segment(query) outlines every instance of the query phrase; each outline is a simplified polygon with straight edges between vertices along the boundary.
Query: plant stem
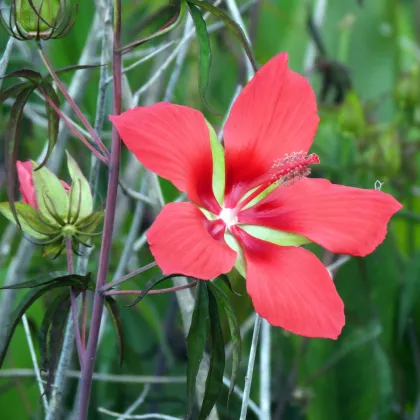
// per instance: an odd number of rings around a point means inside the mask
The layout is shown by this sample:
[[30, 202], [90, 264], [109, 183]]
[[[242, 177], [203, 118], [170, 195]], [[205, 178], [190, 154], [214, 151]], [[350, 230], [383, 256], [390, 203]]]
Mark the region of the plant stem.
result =
[[[82, 344], [78, 315], [78, 309], [77, 296], [74, 290], [70, 286], [70, 290], [71, 310], [76, 343], [80, 365], [82, 368], [84, 356], [84, 347]], [[71, 237], [67, 237], [65, 241], [66, 247], [66, 251], [68, 271], [70, 274], [73, 273], [73, 257]]]
[[247, 412], [251, 386], [256, 355], [258, 341], [260, 329], [261, 327], [262, 319], [257, 313], [255, 316], [254, 328], [251, 346], [249, 358], [247, 371], [245, 379], [244, 393], [242, 403], [241, 411], [239, 420], [245, 420]]
[[[100, 254], [99, 267], [94, 298], [90, 331], [87, 348], [84, 360], [81, 386], [80, 391], [80, 400], [78, 416], [79, 420], [87, 420], [93, 371], [104, 303], [104, 299], [103, 295], [100, 291], [101, 287], [105, 284], [108, 271], [113, 229], [115, 216], [121, 148], [121, 141], [118, 133], [115, 127], [112, 128], [112, 138], [111, 153], [109, 169], [109, 178], [106, 202], [106, 209], [103, 238]], [[121, 113], [122, 65], [121, 55], [118, 51], [120, 47], [121, 25], [121, 0], [115, 0], [114, 5], [114, 28], [113, 61], [114, 113], [117, 115]]]
[[[149, 294], [162, 294], [167, 293], [174, 292], [195, 287], [197, 285], [197, 281], [194, 282], [186, 285], [176, 286], [170, 288], [166, 288], [157, 290], [151, 290], [147, 293]], [[112, 290], [102, 293], [106, 296], [119, 295], [139, 295], [143, 292], [140, 290]]]
[[271, 392], [270, 394], [271, 386], [271, 365], [270, 361], [271, 351], [271, 325], [265, 320], [262, 321], [261, 336], [260, 361], [260, 405], [261, 413], [260, 420], [271, 420]]
[[28, 321], [25, 313], [22, 317], [22, 320], [30, 352], [38, 385], [45, 412], [48, 412], [48, 402], [46, 397], [44, 388], [37, 359], [35, 350], [32, 339]]
[[152, 262], [126, 275], [120, 278], [110, 282], [103, 286], [100, 290], [100, 291], [104, 292], [109, 290], [118, 285], [152, 268], [156, 266], [156, 262]]
[[41, 57], [47, 69], [52, 77], [56, 83], [58, 87], [66, 99], [73, 109], [76, 114], [91, 136], [100, 149], [104, 152], [106, 156], [110, 156], [108, 150], [99, 137], [77, 105], [73, 99], [69, 94], [54, 70], [45, 53], [42, 47], [41, 42], [38, 42], [38, 49]]

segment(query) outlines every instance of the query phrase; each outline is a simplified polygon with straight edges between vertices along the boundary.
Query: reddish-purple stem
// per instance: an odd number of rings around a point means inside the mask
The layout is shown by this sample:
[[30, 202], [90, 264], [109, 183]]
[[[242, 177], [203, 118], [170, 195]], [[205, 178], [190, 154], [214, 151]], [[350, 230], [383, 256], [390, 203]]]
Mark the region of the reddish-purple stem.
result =
[[86, 310], [87, 308], [86, 291], [83, 291], [82, 294], [82, 335], [81, 340], [82, 338], [82, 343], [84, 350], [86, 347], [86, 342], [87, 322], [87, 315]]
[[[149, 294], [160, 294], [174, 292], [190, 288], [195, 287], [197, 283], [197, 281], [187, 285], [177, 286], [174, 287], [155, 290], [151, 290], [147, 293]], [[140, 290], [111, 290], [103, 292], [103, 295], [107, 296], [118, 295], [139, 295], [143, 292]]]
[[44, 89], [40, 88], [39, 89], [44, 97], [44, 98], [55, 111], [57, 114], [63, 121], [74, 135], [82, 141], [85, 145], [87, 147], [94, 153], [97, 158], [107, 165], [108, 163], [108, 158], [104, 156], [98, 151], [84, 138], [82, 134], [77, 131], [77, 130], [51, 99], [49, 98]]
[[[73, 322], [75, 333], [75, 338], [76, 344], [80, 365], [82, 367], [84, 355], [84, 347], [81, 340], [79, 322], [78, 317], [78, 313], [77, 296], [73, 289], [70, 286], [70, 293], [71, 307]], [[73, 255], [72, 248], [71, 237], [67, 237], [65, 240], [66, 250], [67, 259], [68, 271], [71, 275], [73, 272]]]
[[44, 51], [42, 47], [40, 41], [38, 44], [41, 56], [49, 72], [53, 78], [62, 93], [72, 107], [74, 111], [91, 136], [98, 146], [105, 154], [105, 155], [109, 156], [109, 152], [108, 150], [95, 131], [72, 98], [69, 94], [59, 78], [55, 72]]
[[[88, 340], [83, 366], [80, 393], [80, 401], [78, 415], [78, 420], [87, 420], [93, 372], [100, 327], [104, 304], [104, 297], [100, 290], [105, 283], [109, 267], [109, 263], [116, 207], [121, 149], [121, 140], [114, 126], [112, 132], [111, 153], [109, 167], [109, 178], [106, 201], [106, 208], [104, 224], [103, 239], [101, 247], [97, 280], [93, 303], [92, 315]], [[121, 54], [119, 53], [121, 32], [121, 0], [114, 0], [114, 32], [113, 55], [113, 66], [114, 114], [117, 115], [121, 113], [122, 69]]]

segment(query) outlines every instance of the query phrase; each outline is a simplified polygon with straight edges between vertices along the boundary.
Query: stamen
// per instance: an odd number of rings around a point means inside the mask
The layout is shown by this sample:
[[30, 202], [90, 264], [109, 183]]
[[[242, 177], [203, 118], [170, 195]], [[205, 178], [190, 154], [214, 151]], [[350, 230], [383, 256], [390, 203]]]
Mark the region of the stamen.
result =
[[319, 157], [314, 153], [309, 155], [305, 152], [301, 151], [302, 152], [295, 152], [289, 155], [287, 154], [282, 158], [276, 160], [268, 173], [261, 180], [260, 186], [251, 194], [247, 198], [240, 202], [236, 210], [238, 212], [246, 206], [260, 194], [273, 184], [277, 182], [284, 186], [291, 185], [298, 180], [309, 175], [311, 171], [308, 165], [316, 164], [320, 163]]

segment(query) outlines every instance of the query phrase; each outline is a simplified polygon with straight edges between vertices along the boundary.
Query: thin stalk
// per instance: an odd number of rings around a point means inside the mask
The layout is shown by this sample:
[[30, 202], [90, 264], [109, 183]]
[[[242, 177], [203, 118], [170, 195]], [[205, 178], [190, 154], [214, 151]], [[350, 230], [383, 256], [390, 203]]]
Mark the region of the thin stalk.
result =
[[[112, 137], [111, 152], [109, 170], [109, 178], [106, 202], [106, 210], [104, 226], [103, 240], [100, 253], [99, 268], [94, 297], [90, 332], [83, 367], [83, 371], [80, 392], [80, 402], [78, 416], [79, 420], [87, 420], [92, 379], [95, 358], [104, 304], [104, 297], [100, 290], [105, 283], [109, 267], [109, 263], [116, 206], [118, 185], [118, 179], [121, 150], [121, 140], [115, 127], [112, 128]], [[121, 0], [115, 0], [114, 5], [114, 29], [113, 62], [114, 112], [115, 116], [121, 113], [122, 87], [122, 64], [121, 55], [117, 52], [120, 48], [121, 26]]]
[[254, 328], [251, 346], [248, 364], [247, 373], [246, 372], [244, 391], [241, 410], [240, 416], [239, 420], [245, 420], [246, 418], [249, 401], [254, 367], [257, 349], [259, 334], [262, 322], [262, 318], [257, 314], [255, 316]]
[[[81, 335], [79, 324], [78, 313], [78, 309], [77, 296], [73, 288], [70, 288], [71, 311], [72, 315], [75, 337], [78, 354], [80, 365], [82, 368], [84, 356], [84, 348], [82, 344]], [[67, 264], [69, 273], [73, 273], [73, 257], [71, 236], [65, 239], [66, 250]]]
[[89, 143], [83, 136], [83, 135], [78, 132], [72, 124], [56, 105], [48, 96], [44, 90], [40, 88], [41, 91], [45, 100], [54, 110], [57, 114], [70, 130], [74, 136], [80, 139], [85, 146], [89, 148], [93, 154], [103, 162], [103, 163], [108, 164], [108, 160]]
[[146, 271], [156, 266], [156, 262], [152, 262], [126, 275], [120, 278], [110, 282], [103, 286], [100, 290], [100, 291], [105, 292], [122, 283]]
[[25, 313], [22, 317], [22, 320], [26, 336], [35, 373], [44, 408], [46, 413], [48, 411], [48, 403], [45, 392], [42, 380], [35, 350], [32, 339], [28, 321]]
[[271, 420], [271, 357], [271, 325], [265, 320], [262, 321], [261, 336], [260, 361], [260, 405], [261, 413], [260, 420]]
[[[194, 282], [186, 285], [176, 286], [170, 288], [166, 288], [157, 290], [151, 290], [147, 293], [149, 294], [162, 294], [167, 293], [174, 292], [195, 287], [197, 285], [197, 281]], [[143, 292], [140, 290], [112, 290], [102, 293], [106, 296], [121, 295], [139, 295]]]
[[54, 70], [50, 62], [43, 49], [40, 40], [37, 44], [40, 55], [48, 71], [56, 83], [58, 87], [74, 111], [93, 139], [100, 149], [104, 152], [106, 156], [110, 156], [108, 150], [93, 128], [79, 108], [73, 99], [69, 94]]

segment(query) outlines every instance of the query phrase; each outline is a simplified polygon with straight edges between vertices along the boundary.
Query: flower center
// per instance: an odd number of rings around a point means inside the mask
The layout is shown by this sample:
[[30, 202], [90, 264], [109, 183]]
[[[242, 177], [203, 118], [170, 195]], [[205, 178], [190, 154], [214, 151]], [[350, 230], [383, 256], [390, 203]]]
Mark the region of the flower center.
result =
[[228, 228], [238, 223], [237, 211], [236, 209], [228, 208], [223, 208], [219, 215], [219, 219], [221, 219], [225, 224], [227, 228]]

